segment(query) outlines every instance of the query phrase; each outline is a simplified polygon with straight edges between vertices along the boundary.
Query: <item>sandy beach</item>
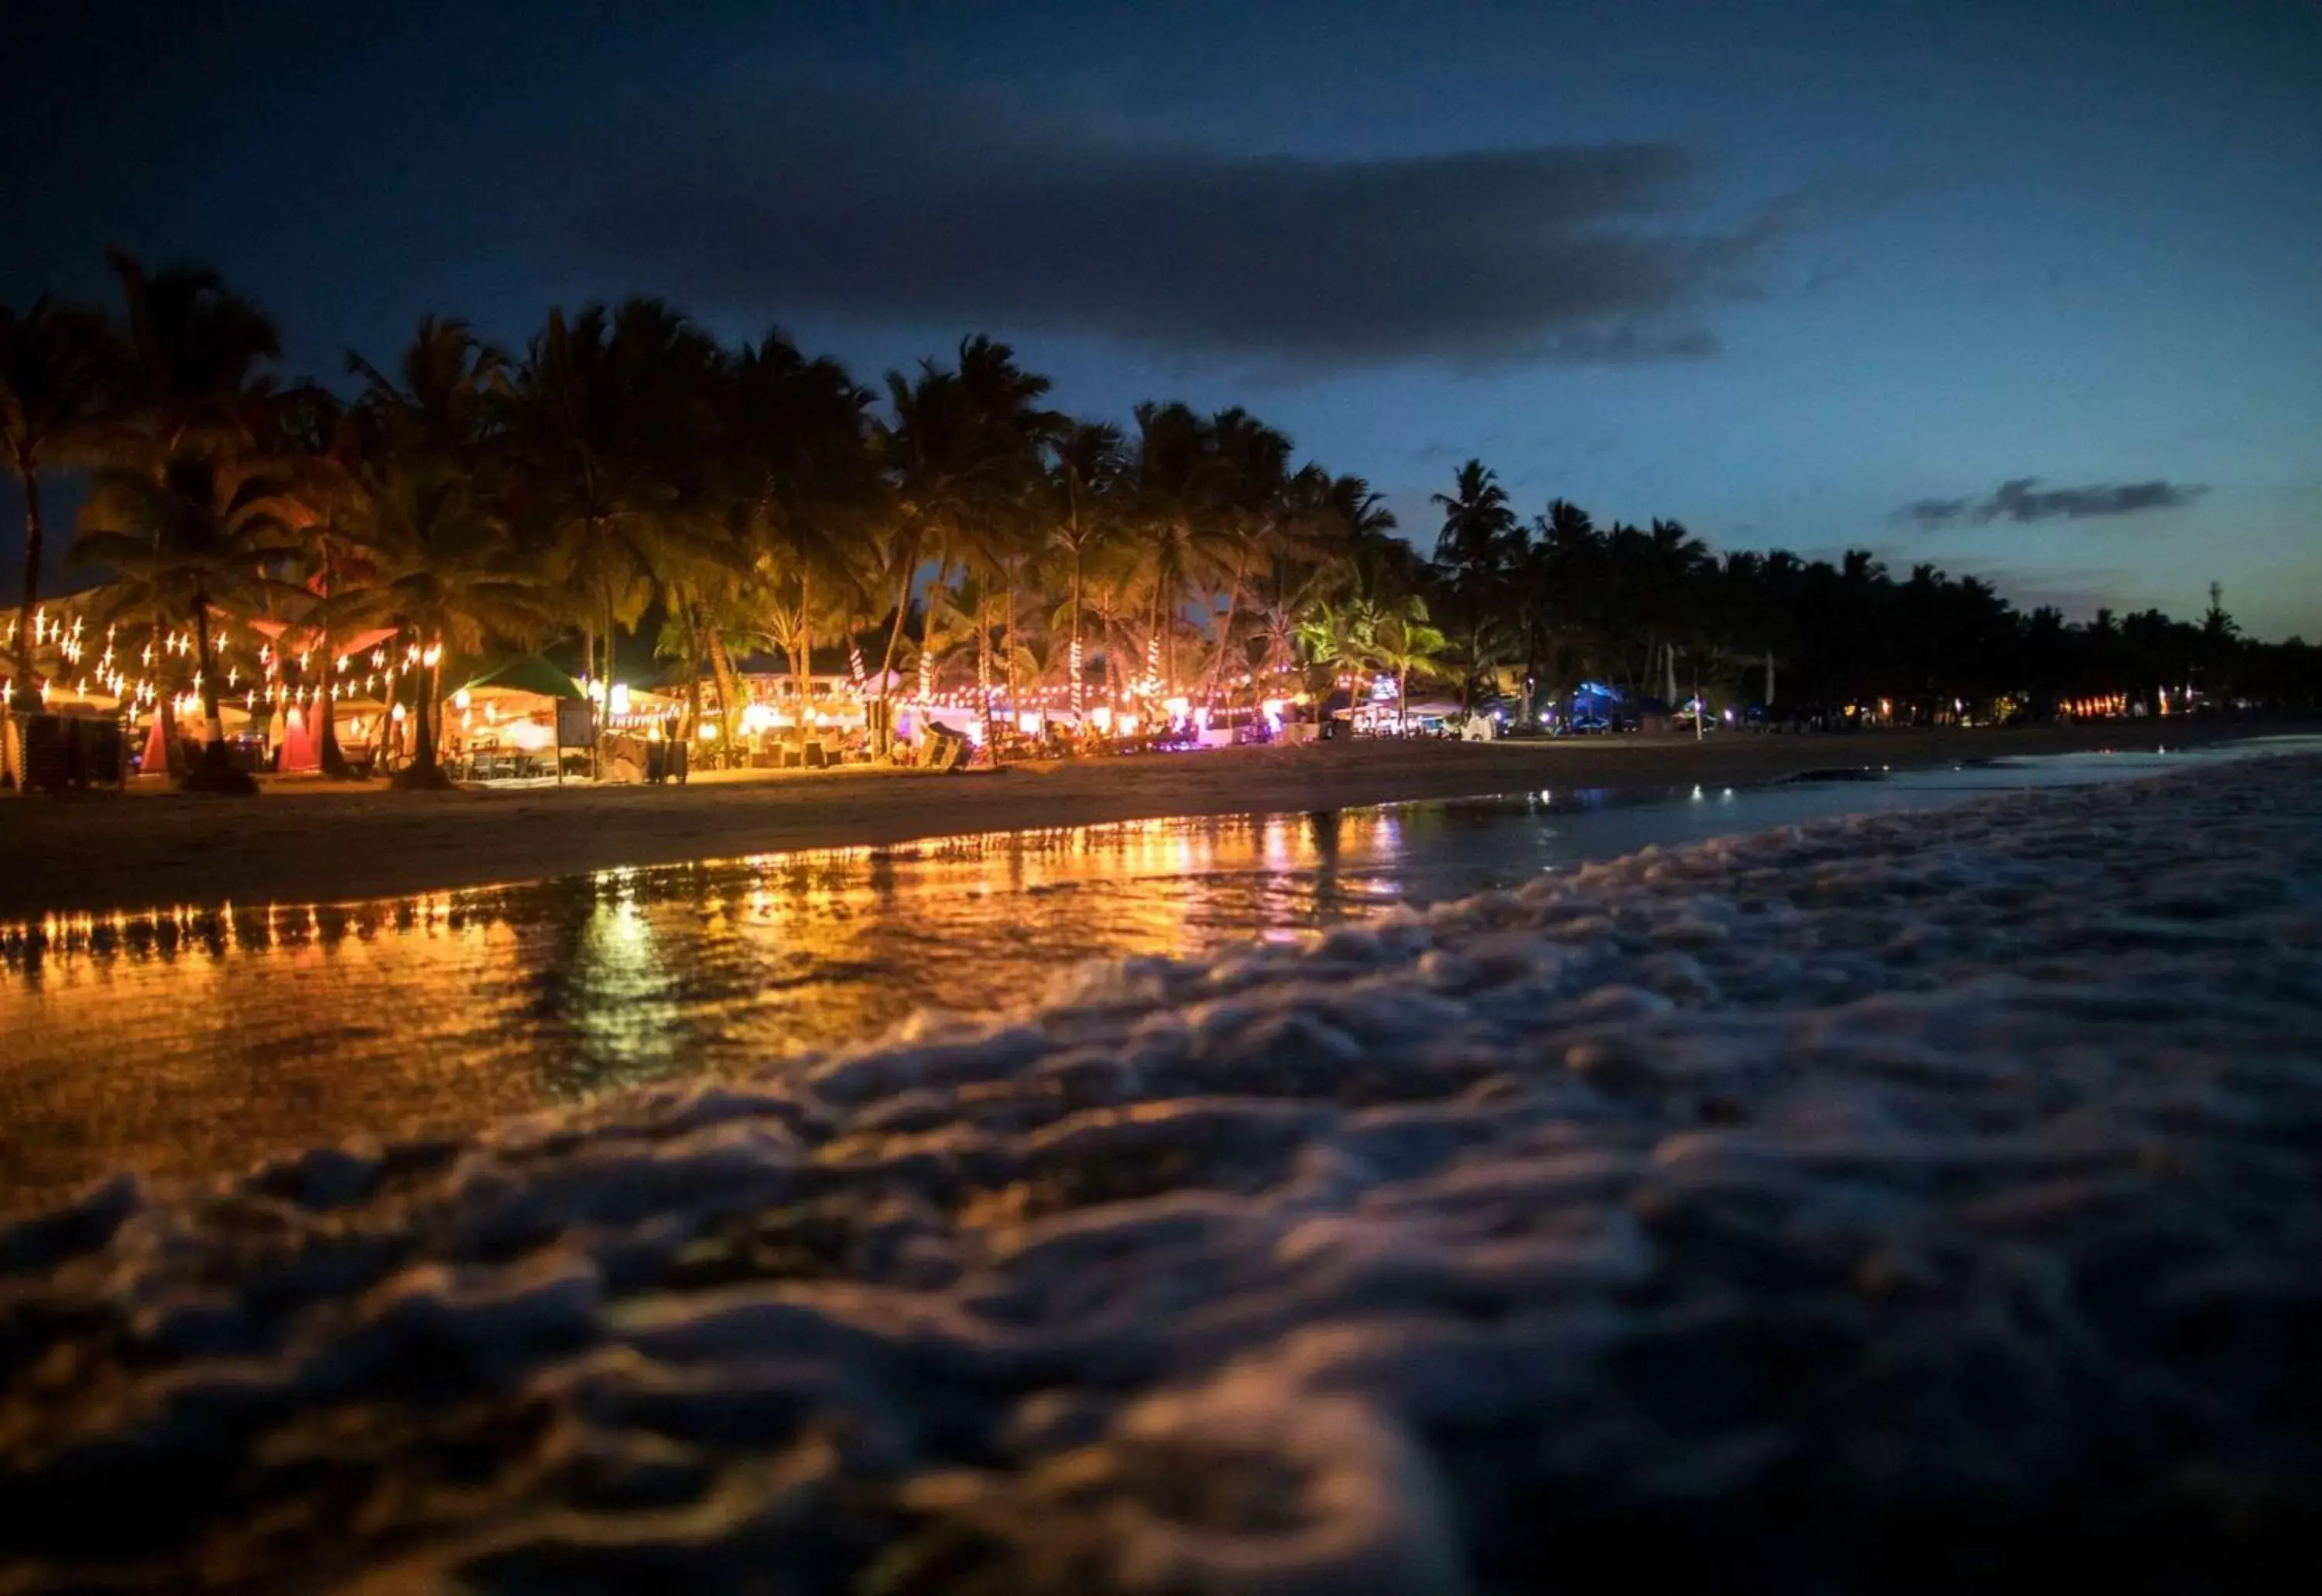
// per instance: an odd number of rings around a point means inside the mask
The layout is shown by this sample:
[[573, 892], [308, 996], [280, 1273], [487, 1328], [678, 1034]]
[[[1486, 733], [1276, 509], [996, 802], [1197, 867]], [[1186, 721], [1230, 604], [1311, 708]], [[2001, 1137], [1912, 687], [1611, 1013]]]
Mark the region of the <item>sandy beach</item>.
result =
[[0, 800], [0, 917], [228, 902], [318, 902], [459, 889], [590, 871], [799, 849], [888, 844], [933, 836], [1180, 816], [1319, 810], [1394, 801], [1546, 789], [1757, 782], [1831, 766], [1915, 765], [2080, 750], [2183, 745], [2309, 728], [2276, 723], [2182, 722], [2058, 728], [1649, 738], [1641, 736], [1495, 743], [1373, 741], [1044, 763], [946, 777], [886, 769], [698, 780], [689, 785], [404, 793], [295, 778], [272, 780], [260, 800], [197, 798], [160, 790], [69, 798]]

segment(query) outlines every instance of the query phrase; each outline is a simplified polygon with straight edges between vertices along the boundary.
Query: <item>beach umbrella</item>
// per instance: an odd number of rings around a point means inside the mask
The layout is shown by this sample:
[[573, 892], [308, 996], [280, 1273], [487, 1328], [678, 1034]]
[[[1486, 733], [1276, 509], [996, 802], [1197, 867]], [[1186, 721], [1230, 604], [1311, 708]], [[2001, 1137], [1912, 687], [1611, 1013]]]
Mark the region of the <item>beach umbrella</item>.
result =
[[285, 712], [286, 724], [279, 770], [284, 772], [302, 772], [320, 770], [319, 746], [306, 710], [303, 706], [293, 702]]

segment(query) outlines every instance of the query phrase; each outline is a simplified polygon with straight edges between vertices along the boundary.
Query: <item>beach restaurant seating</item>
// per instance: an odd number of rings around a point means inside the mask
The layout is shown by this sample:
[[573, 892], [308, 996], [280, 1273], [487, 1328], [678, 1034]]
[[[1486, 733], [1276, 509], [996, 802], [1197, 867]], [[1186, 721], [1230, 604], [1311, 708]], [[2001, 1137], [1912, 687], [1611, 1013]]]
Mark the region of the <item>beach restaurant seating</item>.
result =
[[23, 718], [25, 790], [58, 792], [122, 784], [125, 775], [125, 746], [121, 725], [112, 718], [38, 713]]

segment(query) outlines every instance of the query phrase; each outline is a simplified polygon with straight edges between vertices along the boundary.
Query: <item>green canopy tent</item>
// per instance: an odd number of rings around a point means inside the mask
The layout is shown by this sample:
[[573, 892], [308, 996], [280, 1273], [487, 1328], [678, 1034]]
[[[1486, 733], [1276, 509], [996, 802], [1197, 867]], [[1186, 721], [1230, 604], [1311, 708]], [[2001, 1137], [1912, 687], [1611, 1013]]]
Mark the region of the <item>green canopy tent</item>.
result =
[[539, 655], [516, 657], [464, 684], [464, 690], [472, 693], [480, 689], [495, 689], [505, 691], [530, 693], [553, 698], [580, 700], [586, 698], [579, 683], [553, 663]]
[[471, 679], [454, 695], [453, 703], [461, 707], [464, 732], [470, 713], [482, 716], [489, 727], [479, 731], [494, 743], [552, 760], [562, 780], [563, 748], [590, 746], [594, 721], [586, 694], [577, 681], [546, 659], [534, 655], [513, 658]]

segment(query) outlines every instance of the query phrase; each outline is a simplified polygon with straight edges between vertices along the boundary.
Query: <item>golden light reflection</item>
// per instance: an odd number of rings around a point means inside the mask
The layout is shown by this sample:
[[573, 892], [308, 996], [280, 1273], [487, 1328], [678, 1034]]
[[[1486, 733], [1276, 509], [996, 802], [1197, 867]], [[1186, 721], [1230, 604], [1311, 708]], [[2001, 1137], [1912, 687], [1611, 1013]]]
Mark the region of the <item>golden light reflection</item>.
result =
[[1377, 880], [1340, 882], [1341, 868], [1382, 866], [1401, 852], [1401, 822], [1391, 810], [1325, 815], [1148, 821], [792, 853], [407, 898], [316, 905], [175, 905], [133, 913], [56, 914], [0, 928], [0, 1211], [50, 1197], [112, 1167], [176, 1175], [239, 1167], [270, 1151], [368, 1135], [435, 1134], [627, 1083], [699, 1072], [732, 1072], [880, 1033], [924, 1006], [972, 1013], [1024, 1002], [1090, 958], [1196, 954], [1225, 942], [1289, 939], [1376, 900]]

